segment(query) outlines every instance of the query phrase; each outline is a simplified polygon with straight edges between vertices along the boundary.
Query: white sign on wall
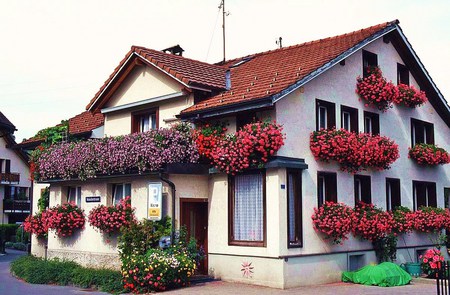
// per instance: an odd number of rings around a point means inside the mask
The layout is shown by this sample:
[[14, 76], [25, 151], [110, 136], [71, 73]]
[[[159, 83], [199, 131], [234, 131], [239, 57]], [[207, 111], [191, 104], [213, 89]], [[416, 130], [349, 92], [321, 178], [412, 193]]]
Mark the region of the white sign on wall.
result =
[[153, 183], [149, 183], [148, 190], [148, 205], [147, 218], [150, 220], [161, 220], [162, 216], [162, 184], [161, 182], [157, 183], [151, 182]]

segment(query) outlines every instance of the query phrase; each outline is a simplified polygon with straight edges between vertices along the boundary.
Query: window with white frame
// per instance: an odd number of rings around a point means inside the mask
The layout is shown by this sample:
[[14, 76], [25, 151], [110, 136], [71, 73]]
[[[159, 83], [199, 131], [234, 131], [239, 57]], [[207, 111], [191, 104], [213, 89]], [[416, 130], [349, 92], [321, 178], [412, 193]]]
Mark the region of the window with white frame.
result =
[[412, 118], [411, 121], [411, 134], [412, 146], [413, 146], [419, 143], [432, 144], [434, 144], [434, 125], [431, 123], [419, 120]]
[[364, 111], [364, 133], [366, 133], [374, 135], [378, 135], [380, 132], [379, 115], [375, 113]]
[[152, 109], [145, 110], [143, 111], [133, 112], [132, 115], [132, 131], [133, 133], [140, 132], [146, 132], [158, 128], [158, 111], [157, 107]]
[[318, 206], [322, 205], [326, 202], [337, 202], [337, 174], [330, 172], [317, 172], [317, 188]]
[[414, 210], [416, 210], [423, 206], [437, 207], [436, 184], [435, 182], [413, 181], [413, 188], [414, 206]]
[[336, 127], [335, 110], [335, 104], [333, 103], [317, 99], [316, 100], [316, 129], [317, 131], [321, 129], [330, 129]]
[[390, 178], [386, 178], [386, 202], [387, 206], [386, 207], [388, 211], [393, 210], [397, 207], [402, 205], [401, 204], [401, 194], [400, 183], [400, 179]]
[[348, 131], [355, 132], [359, 132], [358, 123], [358, 109], [342, 105], [341, 106], [341, 128], [342, 128]]
[[118, 184], [113, 184], [113, 189], [112, 187], [113, 195], [113, 203], [114, 205], [119, 204], [121, 200], [129, 196], [131, 197], [131, 183], [122, 183]]
[[68, 187], [68, 194], [67, 201], [70, 203], [75, 203], [79, 208], [81, 205], [81, 187], [79, 186], [77, 187]]
[[256, 246], [265, 246], [266, 237], [265, 228], [265, 216], [266, 212], [265, 203], [265, 171], [259, 171], [257, 172], [241, 174], [230, 177], [229, 216], [229, 245]]
[[371, 204], [372, 203], [371, 194], [371, 180], [370, 176], [358, 175], [354, 175], [354, 188], [355, 204], [359, 202], [363, 202], [367, 204]]

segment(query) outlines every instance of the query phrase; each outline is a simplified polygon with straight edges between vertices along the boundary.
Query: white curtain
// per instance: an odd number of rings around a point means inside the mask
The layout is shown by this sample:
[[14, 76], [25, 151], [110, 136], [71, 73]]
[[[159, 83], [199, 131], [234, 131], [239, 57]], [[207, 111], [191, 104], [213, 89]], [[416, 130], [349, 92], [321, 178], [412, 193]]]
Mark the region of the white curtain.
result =
[[247, 174], [245, 175], [239, 175], [235, 176], [235, 190], [234, 227], [234, 240], [241, 241], [263, 241], [263, 214], [264, 210], [263, 205], [263, 179], [261, 174]]
[[123, 195], [123, 185], [121, 184], [116, 184], [114, 187], [113, 198], [114, 204], [119, 204], [120, 200], [122, 200], [124, 196]]

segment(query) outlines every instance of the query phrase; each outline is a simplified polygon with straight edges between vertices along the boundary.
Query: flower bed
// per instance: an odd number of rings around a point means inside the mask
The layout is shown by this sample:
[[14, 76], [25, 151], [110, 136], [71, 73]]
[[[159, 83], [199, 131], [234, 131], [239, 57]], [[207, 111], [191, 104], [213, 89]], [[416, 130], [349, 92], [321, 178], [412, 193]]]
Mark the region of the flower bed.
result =
[[351, 230], [353, 210], [348, 206], [342, 203], [326, 202], [324, 205], [318, 208], [314, 208], [314, 213], [312, 217], [313, 225], [315, 230], [325, 235], [325, 239], [330, 239], [335, 244], [341, 244], [344, 240], [348, 239], [348, 235]]
[[444, 149], [432, 144], [425, 144], [421, 143], [414, 146], [414, 147], [409, 149], [408, 157], [414, 160], [419, 164], [424, 165], [437, 165], [450, 163], [450, 157], [447, 151]]
[[366, 204], [360, 201], [355, 207], [353, 216], [352, 231], [354, 235], [366, 240], [373, 242], [385, 237], [392, 232], [395, 222], [392, 216], [389, 212], [385, 212], [371, 204]]
[[351, 132], [344, 129], [337, 130], [335, 129], [323, 129], [321, 130], [312, 132], [310, 138], [310, 148], [315, 158], [326, 162], [334, 160], [341, 164], [341, 170], [354, 173], [371, 168], [378, 170], [389, 169], [391, 164], [399, 158], [399, 153], [397, 144], [388, 138], [383, 136]]
[[427, 102], [427, 98], [425, 92], [417, 89], [413, 86], [411, 86], [403, 84], [399, 84], [397, 87], [398, 91], [396, 96], [394, 99], [394, 103], [404, 105], [408, 107], [414, 108], [423, 104]]
[[397, 93], [398, 91], [393, 83], [388, 81], [383, 77], [382, 72], [378, 67], [375, 67], [366, 69], [370, 75], [365, 78], [357, 77], [357, 84], [356, 93], [365, 101], [366, 105], [372, 105], [383, 111], [385, 111], [392, 107], [392, 103], [398, 94]]
[[41, 212], [38, 213], [34, 215], [29, 215], [22, 224], [24, 231], [35, 235], [39, 238], [42, 238], [46, 236], [48, 232], [48, 226], [47, 222], [43, 217]]
[[145, 171], [157, 171], [166, 163], [196, 163], [198, 159], [198, 153], [190, 132], [174, 129], [162, 129], [122, 136], [88, 140], [74, 143], [64, 143], [52, 146], [47, 149], [40, 150], [37, 156], [32, 159], [35, 167], [34, 177], [38, 180], [43, 180], [57, 178], [65, 179], [76, 178], [82, 179], [93, 178], [100, 174], [126, 173], [132, 171], [141, 173]]
[[66, 203], [68, 204], [57, 205], [47, 210], [42, 213], [42, 218], [46, 220], [47, 222], [48, 229], [53, 229], [58, 237], [69, 237], [77, 230], [84, 228], [85, 218], [84, 211], [78, 207], [73, 203]]
[[119, 232], [122, 227], [130, 226], [131, 223], [135, 222], [134, 210], [131, 206], [131, 197], [127, 197], [119, 202], [120, 203], [114, 206], [110, 206], [100, 205], [92, 209], [89, 214], [88, 220], [91, 225], [99, 230], [104, 233], [110, 234], [111, 233]]
[[243, 126], [240, 130], [233, 134], [224, 135], [222, 127], [220, 127], [214, 132], [198, 130], [195, 140], [201, 155], [205, 157], [218, 169], [229, 174], [234, 174], [250, 167], [260, 167], [268, 161], [269, 157], [274, 155], [281, 147], [284, 143], [284, 135], [282, 132], [282, 126], [273, 122], [256, 122]]

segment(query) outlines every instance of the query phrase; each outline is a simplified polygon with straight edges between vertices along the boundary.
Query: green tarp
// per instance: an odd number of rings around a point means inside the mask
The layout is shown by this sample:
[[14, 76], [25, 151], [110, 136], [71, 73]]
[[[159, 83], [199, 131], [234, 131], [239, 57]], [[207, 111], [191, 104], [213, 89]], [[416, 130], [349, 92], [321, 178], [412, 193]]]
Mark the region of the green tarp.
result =
[[408, 284], [412, 278], [409, 274], [397, 265], [393, 263], [389, 262], [384, 262], [378, 265], [368, 265], [356, 271], [352, 272], [342, 272], [342, 282], [351, 282], [359, 284], [370, 285], [382, 286], [383, 287], [400, 286]]

